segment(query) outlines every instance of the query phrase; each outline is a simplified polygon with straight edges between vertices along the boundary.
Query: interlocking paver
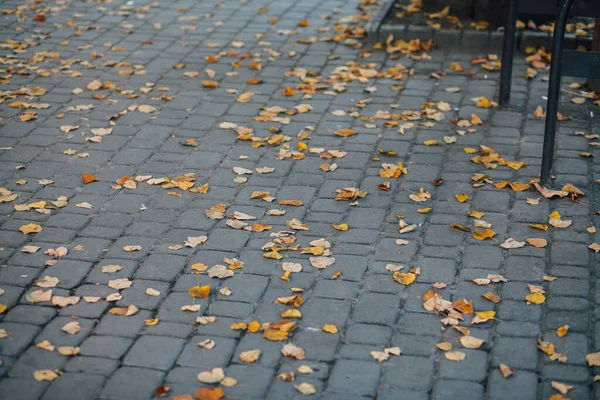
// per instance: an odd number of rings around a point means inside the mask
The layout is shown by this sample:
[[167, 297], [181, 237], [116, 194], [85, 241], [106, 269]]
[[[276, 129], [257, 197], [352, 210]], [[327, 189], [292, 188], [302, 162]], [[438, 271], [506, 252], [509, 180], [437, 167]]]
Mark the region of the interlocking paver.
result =
[[[482, 108], [474, 104], [479, 95], [495, 100], [499, 79], [498, 71], [485, 70], [471, 60], [497, 52], [500, 32], [458, 31], [410, 25], [396, 39], [437, 38], [439, 49], [401, 54], [363, 47], [360, 31], [377, 2], [327, 0], [321, 1], [157, 2], [47, 3], [30, 6], [11, 0], [3, 3], [2, 38], [6, 52], [0, 92], [0, 186], [18, 194], [16, 201], [0, 201], [0, 303], [8, 308], [0, 313], [0, 362], [0, 397], [27, 399], [149, 399], [160, 384], [173, 387], [169, 395], [192, 394], [202, 386], [196, 374], [220, 366], [238, 385], [223, 387], [226, 398], [262, 399], [303, 398], [349, 399], [549, 398], [552, 379], [576, 386], [565, 397], [586, 399], [598, 396], [592, 382], [597, 371], [586, 367], [585, 355], [599, 350], [597, 255], [587, 247], [600, 237], [588, 227], [599, 226], [598, 163], [580, 153], [599, 155], [594, 135], [600, 131], [592, 104], [574, 105], [564, 92], [560, 110], [574, 119], [559, 123], [553, 189], [570, 182], [586, 192], [580, 199], [545, 199], [532, 188], [521, 193], [473, 182], [471, 175], [481, 172], [493, 181], [530, 182], [539, 172], [544, 123], [531, 114], [546, 94], [545, 69], [538, 69], [538, 78], [524, 80], [526, 60], [517, 56], [511, 106]], [[423, 307], [432, 290], [450, 302], [467, 299], [476, 311], [494, 310], [496, 319], [475, 326], [469, 313], [455, 322]], [[282, 260], [263, 257], [266, 242], [302, 248], [323, 237], [336, 263], [318, 270], [301, 251], [281, 250]], [[285, 342], [264, 339], [265, 329], [295, 307], [302, 314]], [[508, 161], [526, 161], [521, 169], [473, 163], [483, 143]], [[470, 211], [480, 211], [496, 234], [482, 242], [450, 223], [475, 229]], [[209, 278], [201, 266], [225, 265], [235, 257], [245, 264], [228, 279]], [[48, 301], [31, 303], [31, 293], [51, 289], [54, 296], [80, 296], [78, 303], [59, 308]], [[264, 232], [230, 228], [235, 212], [257, 217], [244, 222], [270, 225]], [[16, 212], [14, 205], [53, 200], [65, 195], [67, 206]], [[486, 341], [479, 349], [464, 349], [454, 323], [470, 328], [471, 335]], [[568, 229], [535, 229], [528, 224], [545, 224], [554, 210], [573, 223]], [[505, 239], [544, 238], [547, 247], [500, 248]], [[334, 200], [338, 188], [357, 187], [369, 194], [355, 202]], [[568, 361], [556, 362], [536, 349], [538, 339], [550, 341]], [[467, 356], [462, 362], [450, 361], [435, 345], [446, 340]], [[35, 346], [46, 339], [54, 346], [78, 346], [78, 356], [64, 356]], [[408, 171], [399, 178], [382, 178], [380, 165], [402, 162]], [[443, 109], [445, 101], [451, 106], [442, 119], [407, 115], [409, 111]], [[415, 273], [415, 282], [407, 286], [396, 282], [390, 264], [401, 265], [400, 273]], [[305, 350], [304, 359], [283, 356], [281, 346], [290, 341]], [[379, 364], [370, 353], [398, 346], [402, 353]], [[50, 382], [34, 380], [33, 372], [42, 369], [57, 369], [61, 376]], [[528, 305], [524, 298], [537, 286], [544, 287], [545, 303]], [[477, 285], [471, 281], [490, 274], [503, 275], [509, 282]], [[222, 202], [227, 208], [221, 220], [207, 218], [205, 210]], [[192, 298], [187, 290], [197, 285], [211, 285], [208, 298]], [[243, 363], [239, 353], [257, 348], [263, 352], [256, 363]], [[297, 307], [275, 303], [275, 299], [296, 294], [305, 302]], [[262, 323], [260, 331], [232, 330], [233, 323]], [[283, 262], [301, 263], [303, 271], [284, 276]], [[29, 223], [41, 225], [41, 233], [25, 235], [18, 228]], [[409, 196], [423, 188], [432, 198], [417, 204]], [[313, 385], [316, 395], [304, 396], [294, 386], [303, 383]], [[72, 336], [60, 328], [75, 320], [83, 328]], [[136, 188], [116, 186], [125, 175], [137, 179]], [[130, 288], [113, 289], [108, 282], [130, 278]], [[47, 93], [26, 96], [12, 91], [38, 87]], [[484, 125], [465, 126], [454, 118], [470, 120], [475, 113]], [[344, 157], [327, 159], [318, 155], [330, 150], [344, 150]], [[19, 108], [18, 102], [47, 103], [49, 108]], [[201, 234], [209, 239], [193, 248], [184, 243]], [[416, 225], [412, 232], [398, 233], [398, 221]], [[509, 379], [500, 375], [500, 363], [516, 369]], [[285, 224], [294, 218], [310, 227], [301, 231]], [[295, 239], [287, 243], [274, 232], [294, 231]], [[270, 192], [273, 202], [250, 197], [257, 191]], [[180, 184], [188, 173], [196, 174], [192, 189]], [[57, 258], [44, 252], [65, 246], [68, 253]], [[332, 133], [348, 127], [358, 134], [343, 138]], [[38, 119], [22, 123], [20, 115], [35, 110]], [[294, 371], [295, 382], [288, 382], [275, 375]], [[482, 296], [490, 291], [502, 299], [497, 305]], [[94, 174], [99, 181], [83, 184], [81, 174]], [[100, 139], [92, 134], [97, 128], [113, 128]], [[568, 335], [559, 338], [554, 330], [569, 324]], [[238, 176], [233, 167], [252, 169], [252, 174]], [[117, 315], [132, 305], [138, 309], [132, 316]], [[196, 323], [197, 317], [217, 317], [211, 324]], [[166, 177], [170, 183], [148, 184], [148, 179]], [[197, 345], [207, 339], [215, 340], [212, 350]], [[483, 54], [473, 47], [483, 42], [491, 47]], [[326, 324], [335, 324], [338, 334], [322, 331]], [[350, 229], [341, 232], [330, 225], [344, 222]], [[21, 252], [24, 245], [41, 247], [34, 253]], [[104, 86], [95, 91], [87, 87], [94, 79]], [[473, 74], [450, 69], [454, 61]], [[247, 103], [239, 101], [243, 92], [254, 92]], [[299, 200], [301, 205], [280, 205], [280, 200]], [[46, 22], [31, 20], [38, 12], [46, 14]], [[116, 272], [102, 272], [110, 264], [123, 267]], [[302, 103], [313, 107], [305, 113], [294, 109]], [[398, 64], [415, 70], [397, 75]], [[296, 91], [291, 97], [281, 93], [287, 85]], [[275, 118], [265, 107], [282, 107]], [[462, 204], [454, 198], [460, 192], [469, 196]], [[299, 373], [300, 366], [311, 366], [313, 373]], [[217, 88], [203, 87], [203, 81], [215, 81]], [[201, 309], [183, 312], [182, 307], [195, 305]], [[444, 136], [456, 136], [456, 143], [446, 143]], [[207, 182], [208, 193], [194, 193]], [[105, 298], [118, 293], [122, 298], [109, 302]], [[389, 180], [389, 192], [377, 187]], [[59, 283], [41, 288], [55, 277]], [[145, 114], [143, 104], [156, 108]], [[449, 50], [459, 40], [464, 47]], [[445, 178], [439, 187], [431, 180]], [[539, 197], [538, 206], [526, 203]], [[306, 17], [309, 26], [297, 26]]]

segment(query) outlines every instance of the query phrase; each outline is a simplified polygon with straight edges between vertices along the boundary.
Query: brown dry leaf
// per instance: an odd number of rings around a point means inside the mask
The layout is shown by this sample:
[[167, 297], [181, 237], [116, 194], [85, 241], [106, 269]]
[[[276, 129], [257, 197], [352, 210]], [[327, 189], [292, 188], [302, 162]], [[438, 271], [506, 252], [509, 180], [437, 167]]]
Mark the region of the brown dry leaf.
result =
[[528, 238], [524, 240], [531, 245], [538, 248], [543, 248], [547, 246], [547, 242], [545, 239], [541, 238]]
[[505, 249], [510, 249], [521, 248], [525, 246], [525, 241], [518, 241], [512, 238], [507, 238], [505, 242], [499, 246]]
[[239, 95], [236, 99], [237, 102], [244, 103], [248, 103], [251, 99], [254, 94], [254, 92], [252, 92], [246, 91]]
[[36, 347], [49, 351], [54, 351], [55, 347], [55, 346], [51, 344], [48, 340], [44, 340], [36, 344]]
[[466, 299], [462, 298], [452, 303], [452, 308], [453, 308], [460, 312], [464, 314], [469, 314], [473, 313], [473, 310], [472, 301], [467, 301]]
[[88, 184], [92, 182], [97, 181], [97, 179], [94, 175], [90, 174], [83, 174], [81, 177], [83, 184]]
[[354, 129], [347, 128], [345, 129], [341, 129], [334, 132], [334, 133], [336, 136], [340, 136], [346, 138], [350, 136], [358, 134], [358, 132], [353, 130]]
[[152, 113], [156, 111], [156, 108], [152, 106], [148, 105], [141, 105], [136, 109], [140, 112], [143, 113]]
[[501, 373], [505, 379], [514, 374], [515, 370], [506, 365], [501, 363], [499, 366]]
[[423, 189], [421, 187], [418, 193], [413, 193], [409, 195], [409, 199], [410, 199], [416, 202], [424, 202], [431, 198], [431, 194]]
[[64, 307], [77, 304], [80, 301], [81, 297], [79, 296], [53, 296], [51, 300], [53, 305], [59, 306], [60, 307]]
[[121, 279], [109, 280], [108, 285], [111, 288], [119, 290], [124, 289], [131, 287], [131, 286], [133, 282], [126, 278], [119, 278]]
[[197, 389], [194, 395], [197, 400], [219, 400], [224, 397], [225, 394], [222, 388], [218, 387], [205, 387]]
[[55, 287], [59, 284], [59, 279], [55, 277], [45, 276], [39, 280], [35, 283], [36, 285], [37, 286], [45, 288], [50, 288]]
[[301, 383], [301, 384], [294, 386], [296, 390], [302, 394], [303, 395], [312, 395], [316, 393], [316, 389], [315, 389], [314, 385], [306, 382]]
[[28, 245], [21, 247], [21, 252], [28, 253], [33, 253], [37, 252], [40, 248], [39, 246]]
[[292, 343], [287, 343], [282, 347], [281, 352], [284, 356], [294, 357], [298, 360], [303, 360], [305, 356], [305, 351], [301, 348], [297, 346]]
[[435, 346], [436, 347], [441, 350], [444, 351], [448, 351], [452, 349], [453, 347], [451, 343], [447, 342], [439, 342], [441, 343], [436, 343]]
[[200, 236], [194, 237], [188, 236], [186, 241], [184, 242], [184, 246], [194, 248], [208, 240], [208, 236], [202, 235]]
[[551, 384], [552, 388], [556, 390], [562, 394], [565, 395], [572, 389], [573, 389], [574, 386], [565, 384], [555, 381], [551, 381]]
[[481, 347], [485, 341], [485, 340], [480, 339], [472, 336], [463, 336], [459, 339], [461, 343], [465, 348], [474, 349], [476, 349]]
[[299, 307], [304, 302], [302, 298], [298, 295], [294, 295], [292, 296], [280, 297], [275, 300], [275, 304], [279, 304], [290, 305], [294, 307]]
[[57, 352], [61, 355], [66, 356], [74, 356], [80, 353], [80, 349], [79, 347], [71, 346], [61, 346], [57, 348]]
[[106, 273], [114, 273], [119, 271], [122, 270], [123, 267], [118, 265], [106, 265], [101, 267], [101, 272]]
[[568, 195], [569, 193], [565, 191], [563, 191], [553, 190], [541, 187], [539, 184], [534, 182], [533, 184], [536, 189], [543, 197], [547, 199], [551, 198], [555, 196], [562, 198]]
[[483, 294], [482, 293], [482, 297], [486, 298], [485, 299], [490, 301], [496, 304], [500, 302], [500, 298], [495, 294], [492, 292], [488, 292]]
[[36, 290], [31, 292], [26, 295], [26, 300], [32, 303], [46, 302], [51, 300], [52, 296], [52, 291], [51, 289], [46, 291], [42, 290]]
[[546, 113], [540, 104], [533, 112], [533, 115], [537, 118], [541, 118], [539, 119], [545, 118], [546, 114]]
[[73, 335], [82, 330], [78, 321], [71, 321], [64, 325], [61, 329], [63, 331], [69, 334]]
[[21, 226], [19, 229], [22, 233], [26, 235], [29, 234], [41, 232], [43, 229], [40, 225], [32, 223]]
[[256, 362], [259, 358], [261, 354], [261, 350], [259, 349], [255, 349], [253, 350], [245, 351], [240, 353], [240, 360], [245, 363], [252, 363]]
[[451, 361], [454, 361], [459, 362], [465, 359], [466, 355], [465, 353], [458, 351], [449, 351], [445, 353], [444, 354], [445, 358]]
[[588, 248], [592, 250], [596, 253], [600, 252], [600, 243], [594, 243], [588, 246]]
[[216, 278], [223, 279], [231, 277], [234, 275], [234, 271], [229, 269], [223, 265], [216, 265], [207, 271], [209, 277], [212, 278]]
[[323, 269], [328, 267], [335, 263], [335, 258], [331, 257], [320, 256], [316, 257], [310, 257], [309, 260], [312, 266], [318, 269]]
[[600, 352], [595, 352], [597, 353], [593, 353], [587, 354], [585, 358], [587, 362], [589, 367], [596, 366], [600, 366]]
[[58, 378], [59, 376], [57, 373], [52, 370], [46, 369], [42, 370], [38, 370], [34, 371], [33, 375], [35, 380], [40, 381], [52, 381]]

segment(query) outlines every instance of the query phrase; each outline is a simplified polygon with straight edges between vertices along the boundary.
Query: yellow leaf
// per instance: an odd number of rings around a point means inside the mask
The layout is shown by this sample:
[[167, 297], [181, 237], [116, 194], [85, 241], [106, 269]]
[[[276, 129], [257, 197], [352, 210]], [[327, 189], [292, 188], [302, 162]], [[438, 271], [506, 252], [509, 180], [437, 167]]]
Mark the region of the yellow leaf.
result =
[[335, 225], [337, 224], [332, 224], [332, 227], [337, 230], [340, 231], [346, 231], [350, 228], [349, 227], [347, 223], [341, 223], [343, 224]]
[[530, 227], [541, 230], [546, 231], [548, 230], [548, 226], [544, 224], [529, 224]]
[[471, 148], [467, 147], [463, 149], [465, 153], [470, 154], [478, 153], [477, 152], [478, 150], [474, 148]]
[[38, 232], [42, 231], [42, 227], [40, 225], [31, 223], [30, 224], [24, 225], [19, 228], [20, 231], [24, 234], [38, 233]]
[[237, 331], [240, 330], [246, 330], [248, 326], [245, 322], [239, 322], [231, 325], [230, 324], [230, 329], [233, 330]]
[[479, 219], [486, 215], [484, 212], [472, 211], [471, 210], [468, 214], [468, 216], [478, 219]]
[[338, 332], [338, 328], [335, 325], [331, 324], [327, 324], [323, 326], [323, 331], [327, 332], [328, 333], [333, 334]]
[[436, 347], [441, 350], [444, 351], [448, 351], [452, 349], [453, 347], [451, 343], [447, 342], [439, 342], [441, 343], [436, 343], [435, 346]]
[[472, 349], [476, 349], [481, 347], [485, 341], [485, 340], [480, 339], [472, 336], [462, 336], [460, 339], [461, 344], [466, 348]]
[[0, 314], [2, 314], [6, 311], [8, 307], [4, 304], [0, 304]]
[[428, 140], [423, 142], [426, 146], [437, 146], [439, 143], [435, 140]]
[[549, 219], [560, 219], [561, 217], [560, 213], [556, 211], [552, 212], [549, 216]]
[[206, 285], [202, 286], [197, 285], [195, 286], [194, 286], [188, 290], [188, 294], [192, 297], [205, 299], [209, 297], [210, 291], [210, 285]]
[[464, 193], [460, 193], [462, 194], [456, 194], [455, 196], [457, 200], [461, 203], [465, 202], [468, 198], [468, 195]]
[[249, 323], [247, 329], [248, 332], [255, 333], [259, 331], [261, 326], [261, 324], [257, 321], [253, 321]]
[[300, 318], [302, 317], [302, 313], [299, 310], [295, 309], [289, 309], [287, 310], [282, 310], [280, 313], [281, 318]]
[[458, 351], [449, 351], [445, 353], [444, 354], [445, 358], [451, 361], [454, 361], [459, 362], [465, 359], [466, 355], [465, 353]]
[[515, 370], [504, 364], [500, 364], [499, 367], [500, 370], [502, 374], [505, 379], [514, 374]]
[[546, 299], [544, 295], [540, 292], [535, 292], [526, 296], [525, 298], [528, 303], [535, 304], [540, 304], [544, 303]]
[[149, 326], [153, 326], [157, 324], [159, 321], [158, 317], [153, 319], [149, 319], [145, 320], [145, 325]]
[[478, 240], [482, 241], [488, 238], [493, 238], [495, 234], [494, 230], [488, 229], [484, 229], [486, 230], [476, 230], [472, 232], [472, 237]]
[[259, 358], [261, 354], [261, 350], [259, 349], [255, 349], [253, 350], [245, 351], [240, 353], [240, 360], [243, 362], [248, 363], [252, 363], [256, 362]]
[[495, 311], [489, 310], [490, 311], [485, 311], [475, 312], [475, 315], [480, 318], [487, 320], [493, 319], [495, 317], [496, 313]]
[[393, 279], [397, 282], [403, 285], [409, 285], [413, 283], [416, 279], [416, 275], [415, 274], [411, 272], [405, 273], [395, 272], [393, 276]]
[[483, 294], [482, 293], [482, 297], [486, 298], [485, 299], [497, 304], [498, 303], [500, 302], [500, 298], [495, 294], [492, 292], [488, 292]]

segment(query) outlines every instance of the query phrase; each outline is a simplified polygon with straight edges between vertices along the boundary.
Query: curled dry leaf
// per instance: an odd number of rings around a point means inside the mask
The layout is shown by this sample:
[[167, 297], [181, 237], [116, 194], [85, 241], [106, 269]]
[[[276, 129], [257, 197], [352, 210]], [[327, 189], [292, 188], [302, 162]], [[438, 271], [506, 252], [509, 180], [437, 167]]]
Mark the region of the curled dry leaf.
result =
[[292, 343], [287, 343], [282, 347], [281, 352], [284, 356], [294, 357], [298, 360], [303, 360], [305, 356], [305, 351], [301, 348], [297, 346]]
[[216, 278], [223, 279], [231, 277], [234, 275], [234, 271], [229, 269], [223, 265], [216, 265], [207, 271], [210, 278]]
[[225, 394], [222, 388], [218, 387], [205, 387], [197, 389], [194, 395], [196, 400], [219, 400], [224, 397]]
[[200, 235], [202, 236], [192, 237], [187, 237], [187, 239], [184, 244], [187, 248], [188, 247], [194, 248], [208, 240], [208, 237], [204, 235]]
[[385, 361], [389, 359], [389, 355], [387, 352], [383, 351], [371, 351], [371, 356], [380, 363]]
[[39, 225], [37, 224], [32, 223], [21, 226], [19, 229], [22, 233], [26, 235], [28, 234], [37, 233], [41, 232], [43, 228]]
[[61, 346], [57, 348], [57, 352], [61, 355], [66, 356], [74, 356], [80, 353], [80, 349], [79, 347], [71, 346]]
[[501, 373], [505, 379], [514, 374], [515, 370], [506, 365], [501, 363], [499, 366]]
[[499, 246], [505, 249], [510, 249], [521, 248], [525, 246], [525, 241], [518, 241], [512, 238], [509, 238]]
[[318, 269], [323, 269], [328, 267], [335, 263], [335, 258], [333, 257], [328, 257], [320, 256], [318, 257], [310, 257], [309, 260], [312, 266]]
[[564, 395], [566, 395], [569, 391], [573, 389], [574, 386], [561, 383], [556, 381], [552, 381], [551, 384], [552, 388], [556, 390], [560, 393]]
[[142, 250], [142, 246], [140, 245], [127, 245], [129, 246], [124, 246], [123, 249], [124, 251], [129, 252], [139, 251]]
[[525, 241], [532, 246], [539, 248], [543, 248], [547, 246], [547, 242], [545, 239], [541, 238], [529, 238], [525, 239]]
[[569, 329], [569, 325], [563, 325], [557, 329], [556, 328], [556, 332], [557, 336], [562, 337], [564, 337], [567, 333]]

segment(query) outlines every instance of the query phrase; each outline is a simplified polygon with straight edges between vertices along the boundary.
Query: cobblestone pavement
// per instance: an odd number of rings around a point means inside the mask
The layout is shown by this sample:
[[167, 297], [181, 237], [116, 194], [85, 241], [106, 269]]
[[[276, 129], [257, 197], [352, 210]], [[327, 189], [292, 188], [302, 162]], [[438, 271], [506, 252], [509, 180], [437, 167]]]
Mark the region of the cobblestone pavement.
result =
[[[569, 399], [600, 398], [592, 380], [598, 371], [586, 363], [586, 355], [600, 350], [596, 276], [598, 257], [589, 246], [600, 241], [591, 226], [600, 225], [599, 166], [586, 152], [599, 156], [596, 135], [600, 132], [590, 99], [578, 106], [565, 93], [560, 113], [574, 119], [560, 123], [554, 189], [570, 183], [585, 192], [585, 196], [545, 199], [531, 186], [523, 192], [516, 181], [528, 184], [539, 172], [544, 121], [531, 114], [544, 100], [547, 71], [540, 69], [535, 79], [525, 80], [526, 59], [518, 59], [510, 109], [476, 107], [477, 97], [495, 99], [499, 74], [470, 61], [500, 49], [475, 50], [466, 43], [456, 50], [439, 49], [408, 55], [361, 48], [358, 1], [183, 0], [173, 1], [22, 2], [8, 0], [1, 3], [2, 79], [0, 174], [0, 258], [0, 397], [4, 399], [148, 399], [162, 394], [179, 399], [203, 398], [260, 399], [316, 398], [333, 399], [546, 399], [562, 390]], [[351, 199], [335, 200], [338, 189], [355, 187], [367, 193], [341, 192]], [[474, 238], [487, 227], [488, 222], [496, 236], [483, 240]], [[518, 248], [500, 248], [507, 238], [516, 239]], [[46, 22], [31, 21], [45, 9]], [[460, 72], [453, 61], [476, 74]], [[84, 185], [85, 173], [98, 179]], [[547, 230], [534, 229], [530, 224], [546, 225]]]

